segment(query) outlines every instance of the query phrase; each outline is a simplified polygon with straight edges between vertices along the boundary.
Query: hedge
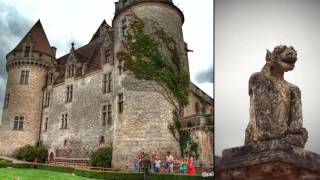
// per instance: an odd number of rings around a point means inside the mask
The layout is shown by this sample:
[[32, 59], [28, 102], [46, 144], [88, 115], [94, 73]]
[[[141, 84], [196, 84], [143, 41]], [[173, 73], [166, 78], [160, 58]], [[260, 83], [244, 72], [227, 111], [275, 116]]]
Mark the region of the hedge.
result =
[[[12, 167], [15, 168], [21, 168], [38, 169], [52, 171], [68, 173], [74, 173], [75, 175], [89, 178], [115, 180], [143, 180], [143, 173], [136, 173], [122, 172], [100, 171], [89, 170], [70, 167], [52, 166], [48, 166], [43, 164], [39, 164], [17, 163], [0, 163], [0, 168]], [[148, 177], [149, 180], [161, 180], [165, 179], [176, 180], [208, 180], [214, 178], [212, 177], [207, 177], [205, 178], [198, 175], [194, 176], [175, 174], [166, 174], [163, 173], [159, 174], [149, 174]]]
[[12, 167], [15, 168], [32, 168], [33, 170], [34, 166], [33, 164], [23, 163], [0, 163], [0, 168]]
[[46, 170], [59, 172], [72, 173], [74, 172], [74, 168], [72, 167], [67, 167], [57, 166], [53, 166], [41, 164], [39, 164], [35, 165], [36, 170], [37, 169]]
[[[75, 175], [84, 177], [100, 179], [120, 180], [143, 180], [143, 173], [137, 173], [117, 172], [95, 171], [91, 170], [89, 170], [81, 169], [75, 168], [74, 173]], [[209, 177], [205, 178], [201, 176], [197, 175], [194, 176], [177, 174], [166, 174], [162, 173], [160, 174], [149, 174], [148, 177], [149, 180], [161, 180], [165, 179], [176, 180], [202, 180], [211, 179], [214, 177]]]
[[118, 172], [99, 171], [97, 171], [81, 169], [76, 168], [74, 172], [75, 175], [84, 177], [100, 179], [120, 180], [143, 180], [143, 174], [141, 173], [136, 173]]
[[1, 159], [0, 158], [0, 163], [12, 163], [12, 161], [11, 160]]

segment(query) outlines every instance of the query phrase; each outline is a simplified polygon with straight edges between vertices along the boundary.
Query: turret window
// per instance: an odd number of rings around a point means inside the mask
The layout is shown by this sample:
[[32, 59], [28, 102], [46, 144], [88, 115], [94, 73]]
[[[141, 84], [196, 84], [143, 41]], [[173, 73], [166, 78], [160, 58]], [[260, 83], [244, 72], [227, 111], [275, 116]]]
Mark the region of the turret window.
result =
[[29, 70], [22, 70], [20, 76], [20, 84], [28, 84], [29, 80], [28, 81], [29, 77]]
[[26, 46], [24, 52], [24, 57], [29, 57], [30, 49], [31, 49], [30, 46]]
[[61, 117], [61, 129], [66, 129], [67, 127], [68, 122], [67, 124], [68, 118], [68, 114], [66, 113], [64, 114], [62, 114]]
[[45, 96], [45, 100], [44, 107], [49, 107], [50, 101], [50, 93], [48, 92], [46, 92]]
[[15, 116], [14, 119], [14, 123], [13, 130], [23, 130], [24, 116]]
[[5, 109], [8, 108], [10, 96], [10, 93], [7, 93], [5, 96], [4, 104], [3, 108]]
[[48, 117], [46, 117], [45, 120], [44, 128], [44, 132], [48, 131], [47, 130], [48, 122]]
[[123, 111], [123, 94], [121, 93], [122, 94], [118, 94], [118, 113], [122, 113]]

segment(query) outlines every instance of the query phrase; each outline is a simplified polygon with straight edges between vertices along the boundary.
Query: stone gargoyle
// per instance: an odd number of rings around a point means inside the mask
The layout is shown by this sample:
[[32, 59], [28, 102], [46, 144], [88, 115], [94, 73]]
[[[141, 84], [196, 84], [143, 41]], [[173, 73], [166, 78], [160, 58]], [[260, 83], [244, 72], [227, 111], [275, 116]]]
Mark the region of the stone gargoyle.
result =
[[288, 47], [284, 45], [274, 47], [273, 53], [267, 50], [266, 63], [260, 72], [255, 73], [251, 75], [249, 82], [250, 108], [250, 121], [246, 130], [245, 145], [253, 144], [264, 141], [273, 140], [281, 140], [295, 146], [304, 147], [308, 137], [306, 129], [302, 127], [302, 114], [301, 93], [298, 87], [288, 82], [284, 78], [284, 73], [294, 69], [297, 58], [297, 51], [292, 47]]

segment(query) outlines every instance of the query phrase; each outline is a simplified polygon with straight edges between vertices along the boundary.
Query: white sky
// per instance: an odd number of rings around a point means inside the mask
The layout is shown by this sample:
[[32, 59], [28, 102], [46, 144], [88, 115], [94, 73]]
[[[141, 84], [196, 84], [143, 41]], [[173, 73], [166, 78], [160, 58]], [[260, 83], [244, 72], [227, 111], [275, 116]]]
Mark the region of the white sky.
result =
[[[105, 19], [110, 26], [114, 13], [114, 3], [116, 0], [69, 0], [34, 0], [30, 1], [22, 0], [0, 0], [0, 4], [13, 7], [21, 16], [31, 20], [32, 24], [27, 28], [23, 30], [26, 34], [35, 22], [40, 19], [51, 45], [57, 47], [57, 58], [70, 51], [70, 42], [75, 41], [75, 48], [86, 44], [89, 41], [96, 30], [104, 19]], [[193, 0], [172, 0], [183, 12], [185, 16], [185, 22], [183, 26], [184, 36], [185, 42], [188, 42], [188, 47], [195, 52], [189, 54], [189, 60], [191, 80], [213, 98], [213, 82], [200, 82], [196, 77], [199, 73], [207, 71], [213, 67], [213, 0], [201, 0], [201, 3]], [[12, 50], [21, 39], [11, 39]], [[0, 12], [0, 18], [5, 15]], [[1, 82], [0, 87], [4, 88]]]
[[319, 129], [320, 125], [320, 87], [319, 83], [320, 71], [320, 56], [319, 52], [320, 28], [320, 1], [314, 0], [307, 0], [303, 1], [299, 0], [244, 0], [240, 1], [236, 0], [215, 0], [215, 36], [216, 40], [215, 45], [215, 72], [216, 76], [215, 87], [215, 143], [216, 155], [221, 155], [222, 149], [244, 145], [245, 130], [249, 120], [249, 106], [248, 83], [249, 78], [252, 73], [260, 71], [265, 63], [266, 48], [273, 50], [274, 46], [282, 44], [292, 46], [297, 50], [298, 58], [295, 69], [285, 74], [285, 79], [299, 86], [302, 94], [303, 122], [309, 133], [309, 138], [305, 148], [320, 154], [320, 133]]

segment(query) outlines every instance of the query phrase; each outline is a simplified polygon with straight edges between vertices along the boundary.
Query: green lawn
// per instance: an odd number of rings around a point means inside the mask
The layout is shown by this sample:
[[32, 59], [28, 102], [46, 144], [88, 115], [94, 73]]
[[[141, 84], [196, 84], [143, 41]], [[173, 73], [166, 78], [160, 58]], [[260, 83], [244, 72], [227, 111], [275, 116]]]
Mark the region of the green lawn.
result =
[[44, 170], [32, 169], [25, 169], [5, 168], [0, 168], [0, 180], [12, 180], [16, 177], [17, 178], [19, 178], [19, 180], [93, 180], [93, 179], [81, 177], [66, 173], [56, 172]]

